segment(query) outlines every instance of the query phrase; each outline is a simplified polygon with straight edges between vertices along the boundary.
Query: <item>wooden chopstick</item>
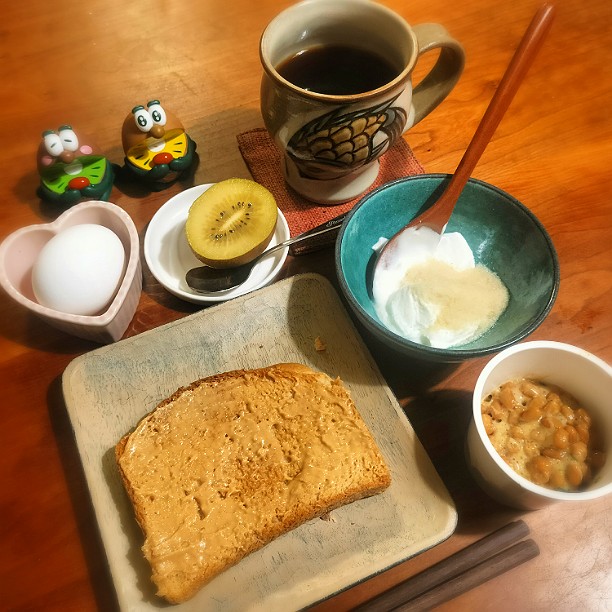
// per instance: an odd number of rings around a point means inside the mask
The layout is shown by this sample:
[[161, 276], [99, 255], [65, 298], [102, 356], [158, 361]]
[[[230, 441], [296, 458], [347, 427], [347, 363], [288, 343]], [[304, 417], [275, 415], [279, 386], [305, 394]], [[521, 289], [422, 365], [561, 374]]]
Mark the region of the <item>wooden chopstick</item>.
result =
[[531, 538], [517, 543], [450, 580], [395, 608], [394, 611], [408, 612], [406, 611], [428, 610], [461, 594], [533, 558], [539, 554], [539, 548]]
[[517, 520], [495, 531], [422, 572], [408, 579], [355, 608], [354, 611], [383, 612], [394, 610], [426, 609], [450, 599], [536, 556], [540, 552], [534, 540], [519, 541], [529, 534], [529, 528], [523, 520]]

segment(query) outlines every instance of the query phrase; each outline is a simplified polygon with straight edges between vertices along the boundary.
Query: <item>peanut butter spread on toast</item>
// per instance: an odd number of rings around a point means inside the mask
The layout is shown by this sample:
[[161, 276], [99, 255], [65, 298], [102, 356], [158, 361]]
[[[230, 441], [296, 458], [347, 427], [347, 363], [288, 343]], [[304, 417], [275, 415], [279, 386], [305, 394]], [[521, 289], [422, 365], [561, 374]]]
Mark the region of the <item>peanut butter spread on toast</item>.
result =
[[371, 435], [341, 381], [297, 364], [281, 364], [257, 370], [230, 372], [198, 381], [176, 392], [139, 423], [135, 430], [117, 445], [116, 454], [120, 472], [145, 536], [143, 551], [151, 566], [159, 594], [172, 602], [184, 601], [214, 576], [286, 531], [344, 504], [383, 491], [390, 483], [389, 471]]

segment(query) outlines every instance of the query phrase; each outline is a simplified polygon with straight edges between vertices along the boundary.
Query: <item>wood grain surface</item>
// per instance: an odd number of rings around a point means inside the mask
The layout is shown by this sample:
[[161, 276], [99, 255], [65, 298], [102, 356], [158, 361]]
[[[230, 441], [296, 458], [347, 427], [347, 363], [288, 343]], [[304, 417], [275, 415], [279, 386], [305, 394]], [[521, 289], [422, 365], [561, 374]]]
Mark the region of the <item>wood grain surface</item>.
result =
[[[38, 201], [35, 153], [42, 130], [66, 123], [91, 136], [112, 162], [122, 163], [120, 126], [132, 107], [158, 97], [176, 112], [198, 145], [199, 163], [192, 177], [154, 194], [132, 183], [115, 187], [110, 199], [131, 214], [142, 238], [151, 217], [168, 198], [189, 186], [249, 174], [236, 145], [236, 134], [263, 125], [259, 109], [259, 37], [268, 20], [290, 3], [286, 0], [157, 2], [102, 0], [85, 2], [28, 0], [3, 5], [0, 45], [4, 138], [0, 169], [0, 238], [25, 225], [53, 220], [60, 211]], [[550, 232], [560, 259], [561, 288], [551, 313], [530, 339], [565, 340], [612, 361], [612, 183], [609, 175], [612, 164], [612, 52], [609, 42], [612, 29], [612, 4], [607, 0], [559, 0], [553, 29], [473, 175], [508, 191], [532, 210]], [[70, 361], [98, 346], [55, 330], [21, 309], [2, 292], [0, 296], [0, 379], [2, 386], [3, 459], [0, 470], [0, 598], [6, 610], [114, 610], [117, 602], [61, 391], [61, 376]], [[541, 552], [537, 558], [445, 604], [440, 610], [608, 610], [612, 608], [612, 498], [521, 513], [498, 505], [481, 492], [467, 470], [463, 450], [473, 386], [486, 358], [443, 369], [396, 358], [363, 334], [377, 362], [457, 505], [459, 521], [455, 534], [445, 542], [317, 606], [318, 612], [349, 609], [434, 563], [515, 518], [524, 517]], [[539, 5], [537, 0], [447, 2], [443, 0], [382, 0], [412, 23], [441, 22], [464, 46], [468, 57], [464, 74], [447, 101], [404, 136], [428, 172], [452, 172], [461, 157], [522, 34]], [[126, 336], [133, 336], [200, 310], [166, 293], [145, 268], [142, 297]], [[337, 284], [331, 250], [288, 259], [281, 276], [317, 271]]]

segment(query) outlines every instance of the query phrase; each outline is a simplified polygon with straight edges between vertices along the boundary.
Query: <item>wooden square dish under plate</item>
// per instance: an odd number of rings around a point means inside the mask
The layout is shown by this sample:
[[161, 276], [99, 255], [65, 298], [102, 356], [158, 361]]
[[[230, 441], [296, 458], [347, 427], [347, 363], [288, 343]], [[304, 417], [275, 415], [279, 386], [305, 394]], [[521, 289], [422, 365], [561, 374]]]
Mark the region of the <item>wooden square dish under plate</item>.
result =
[[[453, 502], [401, 408], [380, 373], [331, 284], [319, 275], [304, 273], [141, 334], [95, 350], [73, 360], [63, 374], [64, 395], [120, 605], [124, 610], [150, 610], [167, 607], [155, 594], [148, 565], [140, 550], [143, 540], [118, 474], [113, 453], [116, 442], [161, 401], [178, 388], [202, 377], [229, 370], [257, 368], [280, 362], [298, 362], [342, 379], [387, 460], [392, 474], [392, 484], [386, 492], [333, 511], [328, 520], [315, 519], [274, 541], [214, 579], [191, 600], [173, 608], [177, 610], [289, 610], [302, 608], [340, 592], [448, 538], [456, 527], [457, 515]], [[322, 352], [314, 349], [317, 337], [327, 346]]]

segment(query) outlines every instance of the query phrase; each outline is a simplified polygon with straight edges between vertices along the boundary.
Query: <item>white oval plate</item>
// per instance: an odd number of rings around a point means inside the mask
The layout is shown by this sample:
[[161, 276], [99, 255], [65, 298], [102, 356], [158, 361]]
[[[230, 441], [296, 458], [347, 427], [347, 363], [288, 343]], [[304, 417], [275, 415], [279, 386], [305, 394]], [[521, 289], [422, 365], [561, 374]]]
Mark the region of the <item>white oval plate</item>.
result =
[[[206, 293], [197, 293], [190, 289], [185, 280], [185, 274], [191, 268], [203, 265], [192, 252], [188, 244], [184, 229], [189, 209], [196, 198], [209, 188], [212, 184], [205, 184], [190, 188], [170, 198], [153, 216], [146, 231], [144, 241], [144, 254], [146, 262], [153, 276], [172, 294], [187, 301], [198, 304], [226, 301], [267, 285], [278, 275], [286, 259], [289, 248], [282, 249], [267, 257], [255, 265], [248, 279], [242, 284], [229, 290]], [[284, 216], [279, 209], [275, 232], [270, 242], [270, 247], [290, 238], [290, 231]]]

